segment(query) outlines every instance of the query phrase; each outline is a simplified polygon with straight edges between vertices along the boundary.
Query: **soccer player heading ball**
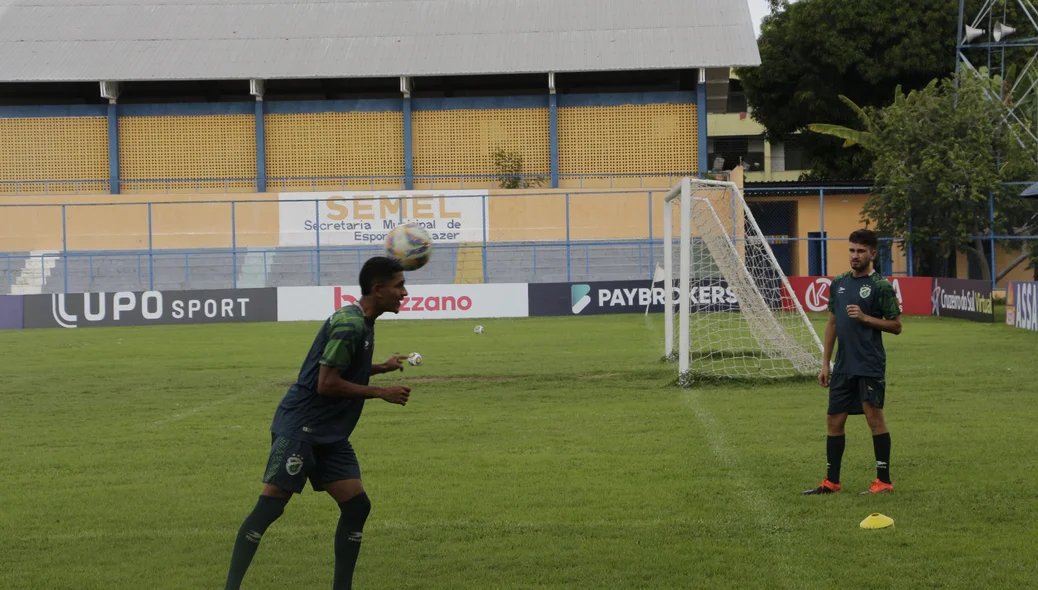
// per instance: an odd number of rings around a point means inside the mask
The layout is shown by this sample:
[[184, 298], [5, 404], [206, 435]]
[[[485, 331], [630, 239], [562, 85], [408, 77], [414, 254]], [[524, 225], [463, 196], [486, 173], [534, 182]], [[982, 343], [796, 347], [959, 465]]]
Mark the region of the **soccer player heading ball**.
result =
[[304, 360], [296, 382], [288, 390], [277, 407], [271, 427], [271, 448], [258, 501], [239, 529], [233, 549], [226, 585], [227, 590], [239, 588], [265, 531], [282, 513], [293, 493], [301, 493], [308, 479], [315, 491], [327, 491], [339, 506], [340, 514], [334, 540], [334, 589], [350, 589], [360, 548], [363, 527], [372, 506], [362, 486], [359, 464], [348, 439], [359, 419], [365, 400], [377, 398], [404, 406], [408, 401], [410, 389], [402, 386], [374, 387], [368, 385], [370, 375], [404, 369], [401, 362], [406, 356], [393, 355], [385, 363], [372, 365], [375, 320], [385, 312], [398, 313], [406, 292], [401, 264], [385, 256], [368, 259], [362, 267], [359, 278], [362, 296], [357, 303], [339, 309], [324, 322]]
[[[827, 415], [827, 475], [819, 487], [803, 492], [807, 495], [835, 493], [840, 490], [840, 468], [845, 445], [845, 425], [848, 415], [864, 415], [872, 432], [876, 461], [877, 477], [865, 494], [893, 490], [889, 469], [891, 441], [884, 419], [886, 357], [882, 339], [882, 331], [897, 335], [902, 332], [900, 309], [893, 286], [876, 272], [872, 265], [879, 245], [875, 232], [863, 228], [850, 234], [850, 271], [836, 277], [831, 281], [828, 306], [829, 318], [825, 333], [823, 365], [818, 378], [820, 386], [829, 387], [829, 403]], [[838, 342], [835, 366], [830, 376], [830, 363], [833, 347]]]

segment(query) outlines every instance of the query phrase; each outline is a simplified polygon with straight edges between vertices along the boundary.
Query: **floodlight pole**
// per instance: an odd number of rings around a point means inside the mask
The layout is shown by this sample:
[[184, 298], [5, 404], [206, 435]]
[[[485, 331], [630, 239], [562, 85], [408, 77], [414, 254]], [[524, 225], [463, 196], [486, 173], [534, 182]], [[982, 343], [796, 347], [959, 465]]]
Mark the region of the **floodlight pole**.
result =
[[[958, 23], [956, 31], [956, 44], [955, 67], [955, 74], [957, 79], [960, 70], [960, 55], [962, 44], [962, 35], [964, 23], [965, 0], [959, 0]], [[956, 88], [959, 82], [956, 79]]]

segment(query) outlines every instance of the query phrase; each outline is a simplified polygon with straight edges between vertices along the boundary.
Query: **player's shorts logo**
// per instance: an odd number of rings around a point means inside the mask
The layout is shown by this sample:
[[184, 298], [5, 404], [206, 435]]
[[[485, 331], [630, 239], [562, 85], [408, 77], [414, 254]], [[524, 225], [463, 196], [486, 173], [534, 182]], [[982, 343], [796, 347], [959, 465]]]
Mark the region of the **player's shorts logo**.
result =
[[294, 476], [300, 473], [303, 463], [302, 457], [298, 455], [291, 455], [286, 461], [285, 467], [288, 474]]
[[859, 293], [860, 297], [864, 299], [869, 297], [871, 293], [871, 288], [868, 284], [860, 288]]

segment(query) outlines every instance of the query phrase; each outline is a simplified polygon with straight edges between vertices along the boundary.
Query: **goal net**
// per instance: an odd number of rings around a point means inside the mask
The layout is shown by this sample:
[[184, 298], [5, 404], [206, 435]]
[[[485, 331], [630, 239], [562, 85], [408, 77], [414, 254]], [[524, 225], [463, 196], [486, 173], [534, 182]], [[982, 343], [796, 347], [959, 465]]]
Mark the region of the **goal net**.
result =
[[[667, 194], [664, 210], [664, 281], [671, 286], [677, 280], [676, 304], [665, 306], [665, 355], [678, 360], [680, 383], [686, 384], [699, 378], [768, 379], [816, 374], [822, 365], [822, 345], [735, 182], [685, 178]], [[675, 233], [677, 237], [678, 257], [674, 258]]]

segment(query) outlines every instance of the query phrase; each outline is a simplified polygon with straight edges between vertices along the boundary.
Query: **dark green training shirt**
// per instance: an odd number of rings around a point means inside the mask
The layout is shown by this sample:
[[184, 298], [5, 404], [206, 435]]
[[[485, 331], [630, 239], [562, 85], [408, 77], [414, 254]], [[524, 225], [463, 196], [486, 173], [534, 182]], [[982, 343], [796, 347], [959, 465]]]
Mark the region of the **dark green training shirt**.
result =
[[885, 377], [886, 360], [881, 331], [849, 317], [846, 309], [848, 305], [858, 305], [865, 314], [882, 319], [894, 319], [902, 313], [892, 284], [874, 271], [869, 276], [855, 277], [849, 272], [839, 275], [831, 281], [828, 308], [835, 315], [837, 332], [837, 343], [835, 365], [832, 372], [849, 376], [863, 376], [881, 379]]
[[322, 396], [317, 393], [317, 383], [321, 363], [336, 368], [344, 380], [366, 386], [370, 379], [374, 342], [374, 322], [365, 318], [360, 307], [355, 304], [343, 307], [329, 317], [319, 331], [303, 363], [296, 382], [291, 386], [278, 405], [271, 427], [273, 433], [313, 444], [324, 444], [348, 438], [359, 420], [365, 401], [361, 398], [335, 398]]

